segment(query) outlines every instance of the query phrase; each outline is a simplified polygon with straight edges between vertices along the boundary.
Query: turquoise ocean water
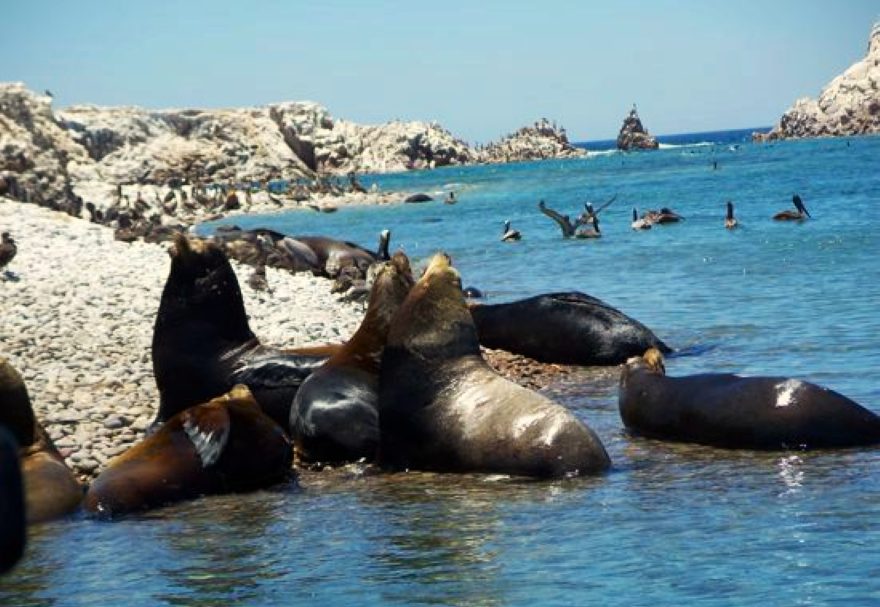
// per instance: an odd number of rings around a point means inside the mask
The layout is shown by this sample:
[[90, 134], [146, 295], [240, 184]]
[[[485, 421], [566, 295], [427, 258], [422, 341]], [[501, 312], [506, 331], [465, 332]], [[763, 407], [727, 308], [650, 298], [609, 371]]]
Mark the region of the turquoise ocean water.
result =
[[[614, 462], [606, 477], [558, 482], [532, 482], [477, 475], [373, 474], [357, 468], [302, 475], [300, 482], [253, 494], [204, 499], [108, 524], [76, 518], [34, 528], [26, 561], [0, 581], [0, 605], [258, 605], [267, 604], [368, 605], [873, 605], [880, 604], [880, 449], [766, 453], [667, 444], [630, 437], [623, 430], [617, 410], [617, 368], [581, 370], [545, 391], [572, 409], [599, 433]], [[750, 144], [740, 131], [669, 140], [658, 152], [626, 154], [603, 152], [581, 159], [361, 177], [385, 189], [437, 194], [438, 203], [345, 209], [331, 215], [304, 211], [234, 220], [243, 227], [268, 226], [293, 234], [327, 234], [373, 246], [382, 228], [392, 229], [392, 247], [401, 246], [417, 263], [441, 248], [451, 254], [467, 285], [478, 286], [497, 302], [549, 291], [577, 289], [599, 297], [645, 323], [670, 345], [692, 353], [666, 361], [670, 376], [709, 371], [788, 375], [826, 385], [880, 413], [880, 240], [876, 219], [880, 201], [880, 137]], [[616, 195], [616, 202], [601, 214], [602, 240], [562, 241], [558, 228], [535, 208], [538, 200], [575, 217], [588, 199], [596, 204]], [[629, 229], [631, 211], [669, 206], [687, 218], [682, 223], [637, 233]], [[797, 225], [771, 222], [771, 214], [788, 207], [797, 191], [815, 219]], [[730, 233], [723, 228], [724, 202], [732, 199], [742, 228]], [[514, 245], [498, 242], [506, 218], [524, 234]], [[451, 207], [438, 201], [451, 189], [461, 202]]]

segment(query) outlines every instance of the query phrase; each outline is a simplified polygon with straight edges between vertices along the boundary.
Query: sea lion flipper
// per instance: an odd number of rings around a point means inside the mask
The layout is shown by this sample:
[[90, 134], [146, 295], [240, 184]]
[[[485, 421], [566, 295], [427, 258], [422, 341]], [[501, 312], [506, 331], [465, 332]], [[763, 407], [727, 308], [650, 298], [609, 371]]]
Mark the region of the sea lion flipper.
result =
[[218, 403], [214, 404], [211, 403], [190, 408], [182, 414], [182, 426], [197, 452], [204, 468], [213, 464], [219, 459], [228, 440], [230, 429], [230, 420], [227, 408]]

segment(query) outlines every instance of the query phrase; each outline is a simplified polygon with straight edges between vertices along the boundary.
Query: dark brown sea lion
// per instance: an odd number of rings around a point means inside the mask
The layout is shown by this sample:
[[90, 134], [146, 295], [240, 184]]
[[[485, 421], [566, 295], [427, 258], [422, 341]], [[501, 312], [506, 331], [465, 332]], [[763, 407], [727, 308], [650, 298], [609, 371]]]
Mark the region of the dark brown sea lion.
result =
[[381, 365], [379, 406], [381, 423], [380, 462], [390, 468], [468, 472], [487, 472], [540, 477], [555, 477], [600, 473], [610, 466], [609, 458], [597, 436], [565, 408], [496, 374], [481, 357], [476, 329], [464, 301], [459, 276], [442, 253], [434, 257], [422, 278], [417, 282], [393, 319]]
[[643, 356], [631, 358], [625, 365], [620, 378], [619, 407], [623, 422], [630, 431], [649, 437], [729, 448], [773, 449], [802, 449], [858, 446], [880, 443], [880, 417], [838, 393], [814, 384], [784, 377], [743, 377], [732, 374], [704, 374], [673, 378], [666, 376], [662, 355], [655, 349], [649, 349]]
[[646, 327], [601, 300], [579, 292], [545, 294], [509, 303], [480, 305], [472, 303], [470, 310], [478, 331], [480, 342], [485, 347], [504, 350], [529, 357], [542, 362], [581, 365], [618, 365], [652, 347], [657, 347], [666, 353], [670, 349]]
[[26, 522], [24, 492], [17, 443], [13, 437], [4, 427], [0, 426], [0, 574], [6, 572], [16, 564], [23, 554], [26, 543]]
[[422, 203], [432, 201], [433, 199], [432, 197], [424, 193], [417, 193], [409, 196], [404, 199], [404, 203]]
[[180, 235], [171, 251], [171, 269], [164, 288], [155, 324], [152, 345], [153, 370], [160, 396], [160, 404], [156, 422], [162, 422], [189, 407], [204, 402], [231, 389], [235, 384], [244, 383], [250, 388], [264, 412], [283, 427], [287, 427], [290, 405], [301, 382], [328, 358], [328, 352], [309, 349], [282, 351], [261, 345], [249, 326], [238, 281], [227, 258], [217, 245], [208, 241], [190, 240]]
[[380, 362], [392, 318], [413, 285], [413, 280], [408, 259], [403, 253], [397, 252], [390, 262], [380, 265], [371, 290], [367, 312], [359, 328], [348, 342], [322, 366], [305, 380], [296, 395], [291, 410], [291, 434], [300, 457], [305, 461], [331, 463], [364, 459], [373, 461], [379, 441], [379, 426], [377, 405]]
[[21, 468], [24, 487], [26, 515], [29, 524], [57, 518], [76, 510], [82, 499], [82, 488], [45, 431], [36, 419], [25, 384], [21, 376], [6, 359], [0, 357], [0, 425], [8, 429], [20, 447]]
[[171, 418], [157, 431], [112, 461], [91, 485], [85, 499], [85, 510], [103, 517], [114, 517], [204, 495], [248, 491], [269, 486], [284, 479], [291, 472], [292, 452], [290, 444], [282, 428], [264, 414], [246, 386], [237, 384], [230, 392], [203, 404], [189, 408]]

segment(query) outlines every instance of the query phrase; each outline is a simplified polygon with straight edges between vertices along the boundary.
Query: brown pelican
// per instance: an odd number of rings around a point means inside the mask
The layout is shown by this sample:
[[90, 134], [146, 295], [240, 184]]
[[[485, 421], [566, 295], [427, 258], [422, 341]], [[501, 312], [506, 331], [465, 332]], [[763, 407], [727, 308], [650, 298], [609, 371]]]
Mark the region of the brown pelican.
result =
[[733, 204], [731, 201], [727, 201], [726, 205], [727, 207], [727, 213], [725, 221], [725, 228], [730, 229], [734, 229], [738, 227], [738, 223], [734, 215]]
[[795, 193], [792, 198], [792, 201], [797, 210], [793, 211], [789, 209], [784, 210], [774, 215], [772, 219], [779, 221], [801, 221], [807, 218], [811, 218], [811, 216], [805, 207], [799, 195]]

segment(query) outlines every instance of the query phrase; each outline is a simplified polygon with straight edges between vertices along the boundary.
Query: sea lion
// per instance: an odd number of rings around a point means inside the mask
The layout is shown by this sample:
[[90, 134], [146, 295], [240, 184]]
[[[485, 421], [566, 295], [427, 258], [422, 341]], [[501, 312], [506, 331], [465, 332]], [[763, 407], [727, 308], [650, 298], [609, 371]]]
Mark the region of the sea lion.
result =
[[377, 404], [380, 361], [392, 318], [414, 283], [407, 257], [399, 251], [390, 261], [380, 265], [371, 290], [367, 312], [359, 328], [348, 342], [322, 366], [305, 380], [295, 396], [291, 410], [290, 427], [296, 449], [303, 461], [331, 463], [362, 459], [373, 460], [379, 441], [379, 428]]
[[426, 194], [422, 193], [417, 193], [409, 196], [403, 201], [406, 203], [422, 203], [432, 201], [433, 199], [432, 197]]
[[34, 414], [26, 386], [21, 376], [5, 358], [0, 357], [0, 426], [6, 427], [18, 444], [24, 489], [25, 510], [28, 523], [35, 523], [54, 519], [74, 511], [82, 501], [82, 488], [68, 467]]
[[380, 436], [380, 463], [388, 468], [467, 472], [481, 472], [554, 478], [603, 472], [611, 464], [599, 437], [565, 408], [496, 374], [481, 357], [476, 328], [465, 305], [459, 276], [445, 255], [438, 253], [393, 318], [382, 360], [379, 386]]
[[683, 377], [666, 377], [662, 355], [655, 349], [648, 349], [643, 356], [631, 358], [622, 369], [619, 391], [619, 407], [622, 420], [629, 430], [648, 437], [730, 448], [771, 449], [802, 449], [859, 446], [880, 443], [880, 417], [838, 393], [811, 383], [784, 377], [743, 377], [732, 374], [702, 374]]
[[793, 194], [792, 201], [796, 209], [795, 211], [788, 209], [781, 211], [773, 216], [773, 220], [780, 221], [802, 221], [811, 217], [800, 197], [798, 194]]
[[17, 443], [13, 437], [4, 427], [0, 426], [0, 575], [9, 570], [16, 564], [23, 554], [26, 542], [26, 523], [24, 493]]
[[299, 235], [292, 237], [297, 241], [306, 245], [315, 253], [317, 273], [334, 279], [344, 267], [354, 266], [364, 275], [369, 266], [377, 261], [389, 259], [388, 248], [390, 237], [390, 231], [384, 229], [380, 234], [379, 246], [377, 252], [370, 251], [353, 242], [336, 240], [328, 237], [318, 236]]
[[508, 303], [496, 304], [471, 304], [470, 310], [478, 331], [480, 342], [485, 347], [504, 350], [529, 357], [542, 362], [579, 365], [617, 365], [651, 347], [657, 347], [666, 353], [671, 350], [646, 327], [603, 301], [579, 292], [545, 294]]
[[85, 497], [84, 507], [87, 511], [100, 516], [110, 518], [204, 495], [248, 491], [269, 486], [284, 479], [291, 472], [292, 452], [284, 430], [264, 414], [246, 385], [237, 385], [229, 392], [206, 403], [191, 407], [172, 417], [157, 431], [113, 460], [91, 485]]
[[207, 401], [240, 383], [248, 385], [264, 412], [283, 427], [287, 427], [290, 405], [301, 382], [329, 357], [329, 352], [308, 348], [282, 351], [261, 345], [249, 326], [241, 292], [236, 276], [226, 256], [216, 244], [209, 241], [193, 240], [178, 234], [170, 251], [171, 267], [162, 295], [153, 333], [152, 348], [153, 370], [161, 398], [155, 423], [160, 423], [189, 407]]

